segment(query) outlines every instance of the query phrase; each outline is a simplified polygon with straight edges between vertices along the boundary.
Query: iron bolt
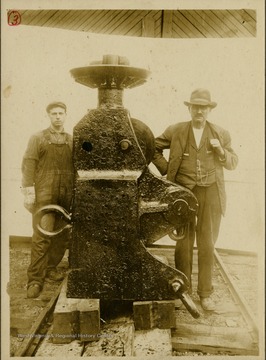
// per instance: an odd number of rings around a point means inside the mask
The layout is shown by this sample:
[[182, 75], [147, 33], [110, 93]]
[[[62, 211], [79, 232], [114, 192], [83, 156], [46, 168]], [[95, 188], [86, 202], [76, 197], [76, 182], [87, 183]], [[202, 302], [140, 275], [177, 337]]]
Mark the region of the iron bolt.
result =
[[178, 281], [174, 281], [172, 284], [172, 289], [173, 287], [174, 292], [176, 292], [180, 289], [181, 285]]
[[119, 144], [120, 144], [120, 146], [121, 150], [125, 151], [126, 150], [131, 146], [132, 146], [132, 144], [128, 139], [125, 139], [121, 140]]

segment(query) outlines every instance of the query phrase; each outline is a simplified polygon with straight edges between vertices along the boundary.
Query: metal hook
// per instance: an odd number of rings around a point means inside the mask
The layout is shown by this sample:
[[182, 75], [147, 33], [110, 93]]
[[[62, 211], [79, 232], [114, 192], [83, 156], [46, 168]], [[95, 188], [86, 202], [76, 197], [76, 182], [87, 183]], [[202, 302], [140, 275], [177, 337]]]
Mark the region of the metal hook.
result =
[[183, 226], [172, 230], [168, 235], [172, 240], [176, 241], [183, 240], [185, 238], [186, 234], [186, 226]]
[[[57, 235], [63, 232], [63, 230], [72, 228], [71, 218], [71, 214], [66, 210], [62, 207], [58, 205], [46, 205], [37, 210], [37, 211], [34, 215], [34, 228], [42, 235], [49, 236], [47, 237], [52, 237]], [[50, 213], [58, 213], [62, 215], [63, 215], [63, 219], [65, 220], [66, 224], [67, 225], [63, 226], [55, 231], [48, 231], [42, 228], [40, 224], [42, 219], [44, 215], [48, 214]]]

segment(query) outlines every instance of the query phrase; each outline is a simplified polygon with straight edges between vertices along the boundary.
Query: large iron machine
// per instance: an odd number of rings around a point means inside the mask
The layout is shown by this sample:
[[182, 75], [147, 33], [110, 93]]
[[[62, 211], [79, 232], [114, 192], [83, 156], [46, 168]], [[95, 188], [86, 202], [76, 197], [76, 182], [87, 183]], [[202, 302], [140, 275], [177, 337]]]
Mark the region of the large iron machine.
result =
[[185, 228], [190, 219], [196, 215], [197, 201], [193, 194], [188, 190], [153, 174], [148, 167], [154, 153], [154, 137], [149, 127], [142, 122], [131, 117], [129, 111], [123, 107], [123, 91], [144, 84], [149, 75], [149, 71], [131, 66], [125, 57], [105, 55], [101, 61], [93, 62], [89, 66], [72, 69], [71, 73], [76, 82], [93, 89], [98, 89], [98, 108], [89, 111], [77, 124], [73, 131], [73, 158], [76, 175], [73, 196], [72, 214], [68, 214], [64, 209], [52, 205], [42, 209], [36, 216], [40, 216], [52, 210], [63, 214], [68, 227], [72, 227], [72, 239], [69, 251], [70, 269], [67, 282], [67, 298], [96, 298], [102, 300], [127, 300], [136, 301], [181, 299], [194, 318], [200, 316], [197, 309], [187, 292], [189, 284], [185, 274], [166, 264], [148, 251], [147, 247], [162, 237], [179, 229]]

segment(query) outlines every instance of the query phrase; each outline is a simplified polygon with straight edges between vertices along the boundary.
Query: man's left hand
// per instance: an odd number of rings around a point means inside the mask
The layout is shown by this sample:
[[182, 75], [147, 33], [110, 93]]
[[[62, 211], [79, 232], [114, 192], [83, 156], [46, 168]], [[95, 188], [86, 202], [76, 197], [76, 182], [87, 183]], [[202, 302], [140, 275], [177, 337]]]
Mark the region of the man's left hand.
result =
[[220, 143], [219, 139], [211, 139], [210, 142], [210, 144], [214, 150], [219, 156], [219, 157], [223, 158], [225, 156], [225, 152]]

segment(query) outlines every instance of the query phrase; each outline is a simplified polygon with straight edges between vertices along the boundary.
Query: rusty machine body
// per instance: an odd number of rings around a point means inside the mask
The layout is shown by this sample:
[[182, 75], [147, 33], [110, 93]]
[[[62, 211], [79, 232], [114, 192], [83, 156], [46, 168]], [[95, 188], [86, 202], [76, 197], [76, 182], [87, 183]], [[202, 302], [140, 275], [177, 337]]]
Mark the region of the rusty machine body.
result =
[[[123, 107], [123, 91], [143, 84], [149, 75], [147, 70], [131, 67], [127, 59], [117, 56], [105, 55], [102, 61], [91, 63], [89, 66], [70, 70], [76, 82], [98, 90], [98, 108], [89, 111], [75, 127], [73, 134], [73, 160], [76, 173], [73, 196], [72, 215], [66, 214], [64, 210], [58, 208], [53, 210], [64, 213], [65, 219], [72, 226], [72, 239], [70, 247], [70, 269], [67, 285], [67, 297], [76, 298], [95, 298], [105, 300], [164, 300], [180, 298], [193, 316], [198, 318], [199, 312], [187, 292], [189, 282], [183, 273], [159, 260], [147, 250], [147, 246], [176, 229], [185, 227], [191, 217], [195, 216], [197, 208], [196, 198], [189, 190], [154, 175], [148, 167], [154, 152], [154, 138], [152, 132], [143, 122], [131, 118], [128, 110]], [[41, 213], [52, 210], [46, 207]]]

